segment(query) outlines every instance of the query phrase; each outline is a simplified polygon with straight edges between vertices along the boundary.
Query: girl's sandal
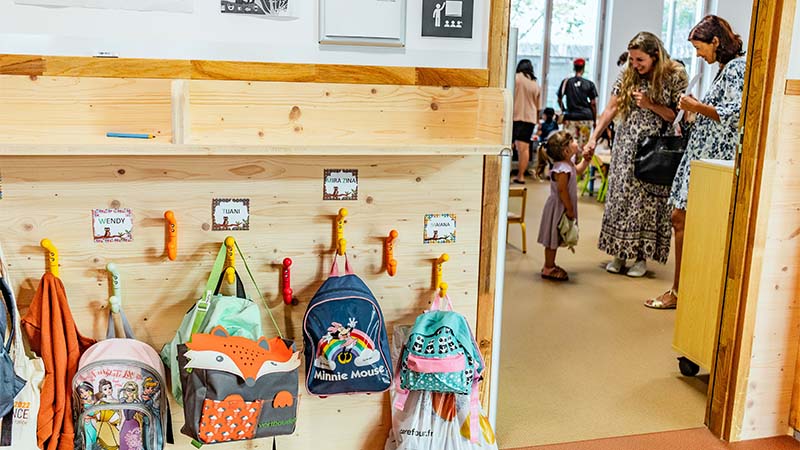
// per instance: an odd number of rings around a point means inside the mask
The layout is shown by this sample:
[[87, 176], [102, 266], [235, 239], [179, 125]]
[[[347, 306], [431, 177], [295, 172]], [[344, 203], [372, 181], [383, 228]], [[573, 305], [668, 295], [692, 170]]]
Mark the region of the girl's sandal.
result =
[[555, 266], [551, 268], [543, 268], [541, 272], [541, 276], [543, 279], [562, 282], [563, 281], [568, 281], [569, 279], [568, 273], [562, 268], [558, 266]]
[[663, 310], [670, 309], [676, 309], [677, 305], [678, 298], [677, 293], [672, 288], [657, 298], [649, 299], [644, 302], [644, 306], [653, 309], [659, 309]]

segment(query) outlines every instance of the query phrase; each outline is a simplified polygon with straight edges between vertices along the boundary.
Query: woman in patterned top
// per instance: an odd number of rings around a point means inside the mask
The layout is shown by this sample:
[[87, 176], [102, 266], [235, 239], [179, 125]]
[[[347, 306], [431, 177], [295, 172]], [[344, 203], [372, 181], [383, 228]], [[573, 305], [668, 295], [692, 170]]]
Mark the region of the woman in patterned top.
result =
[[598, 139], [616, 117], [615, 136], [609, 172], [608, 193], [598, 247], [615, 258], [605, 267], [608, 272], [620, 274], [628, 258], [636, 262], [627, 272], [627, 276], [640, 277], [646, 275], [646, 259], [653, 259], [661, 263], [667, 263], [671, 242], [671, 229], [670, 216], [672, 209], [668, 203], [669, 187], [645, 183], [634, 177], [634, 158], [639, 144], [645, 137], [657, 135], [676, 118], [678, 103], [688, 84], [687, 75], [682, 65], [672, 60], [658, 37], [647, 31], [636, 35], [628, 45], [628, 62], [614, 85], [611, 97], [585, 149], [586, 154], [593, 154]]
[[691, 137], [672, 186], [669, 202], [673, 208], [672, 223], [675, 231], [676, 259], [673, 287], [657, 298], [646, 300], [645, 306], [656, 309], [674, 309], [677, 304], [681, 259], [690, 173], [690, 161], [700, 159], [709, 159], [732, 160], [735, 155], [738, 138], [737, 128], [739, 123], [746, 65], [743, 55], [743, 43], [741, 37], [734, 33], [729, 23], [720, 17], [709, 15], [700, 21], [690, 32], [689, 40], [697, 51], [697, 56], [702, 58], [709, 64], [719, 63], [719, 71], [708, 93], [699, 101], [691, 95], [682, 96], [679, 107], [688, 112], [696, 113], [698, 118], [692, 130]]

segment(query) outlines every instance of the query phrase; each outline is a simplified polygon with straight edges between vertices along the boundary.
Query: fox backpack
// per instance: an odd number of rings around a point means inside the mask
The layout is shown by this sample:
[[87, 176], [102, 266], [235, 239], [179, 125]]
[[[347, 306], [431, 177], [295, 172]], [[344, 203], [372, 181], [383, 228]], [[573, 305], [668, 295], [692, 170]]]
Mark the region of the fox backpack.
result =
[[303, 321], [304, 349], [306, 364], [306, 387], [311, 394], [322, 396], [338, 394], [383, 392], [391, 386], [391, 358], [384, 318], [377, 300], [363, 281], [353, 273], [345, 255], [346, 274], [340, 277], [335, 256], [330, 276], [319, 289], [310, 302]]
[[[189, 341], [193, 333], [208, 333], [217, 326], [222, 325], [230, 335], [244, 337], [252, 340], [256, 340], [263, 335], [261, 315], [258, 305], [248, 298], [245, 293], [243, 284], [238, 272], [235, 273], [236, 287], [236, 296], [230, 296], [221, 295], [220, 291], [225, 275], [223, 271], [227, 248], [223, 243], [218, 253], [212, 271], [206, 284], [204, 294], [185, 315], [172, 341], [164, 345], [161, 351], [161, 357], [164, 363], [170, 370], [172, 392], [178, 404], [182, 405], [183, 397], [178, 359], [178, 346]], [[236, 250], [241, 252], [237, 243]]]

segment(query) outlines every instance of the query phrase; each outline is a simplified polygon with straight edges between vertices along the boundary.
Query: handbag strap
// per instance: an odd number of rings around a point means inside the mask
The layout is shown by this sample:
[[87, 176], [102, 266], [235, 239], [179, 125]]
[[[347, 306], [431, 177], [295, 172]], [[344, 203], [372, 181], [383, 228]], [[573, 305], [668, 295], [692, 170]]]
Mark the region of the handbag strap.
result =
[[258, 286], [258, 284], [254, 278], [247, 262], [247, 258], [243, 253], [240, 248], [237, 241], [235, 244], [237, 250], [241, 256], [241, 258], [244, 263], [247, 272], [268, 314], [274, 326], [277, 331], [280, 338], [283, 339], [284, 337], [282, 332], [276, 320], [271, 311], [271, 309], [268, 303], [264, 297]]
[[210, 275], [207, 281], [206, 288], [203, 297], [197, 301], [195, 311], [194, 319], [190, 335], [197, 333], [210, 307], [212, 297], [215, 293], [216, 284], [222, 274], [223, 267], [226, 255], [226, 245], [223, 243], [220, 248]]

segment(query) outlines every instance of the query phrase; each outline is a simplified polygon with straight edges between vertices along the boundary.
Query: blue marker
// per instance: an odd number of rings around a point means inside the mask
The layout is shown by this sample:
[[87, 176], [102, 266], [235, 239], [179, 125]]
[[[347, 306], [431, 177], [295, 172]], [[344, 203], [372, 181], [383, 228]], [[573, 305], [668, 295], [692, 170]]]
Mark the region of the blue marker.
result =
[[106, 135], [107, 137], [120, 138], [147, 139], [154, 139], [156, 136], [152, 134], [146, 134], [124, 133], [109, 132]]

